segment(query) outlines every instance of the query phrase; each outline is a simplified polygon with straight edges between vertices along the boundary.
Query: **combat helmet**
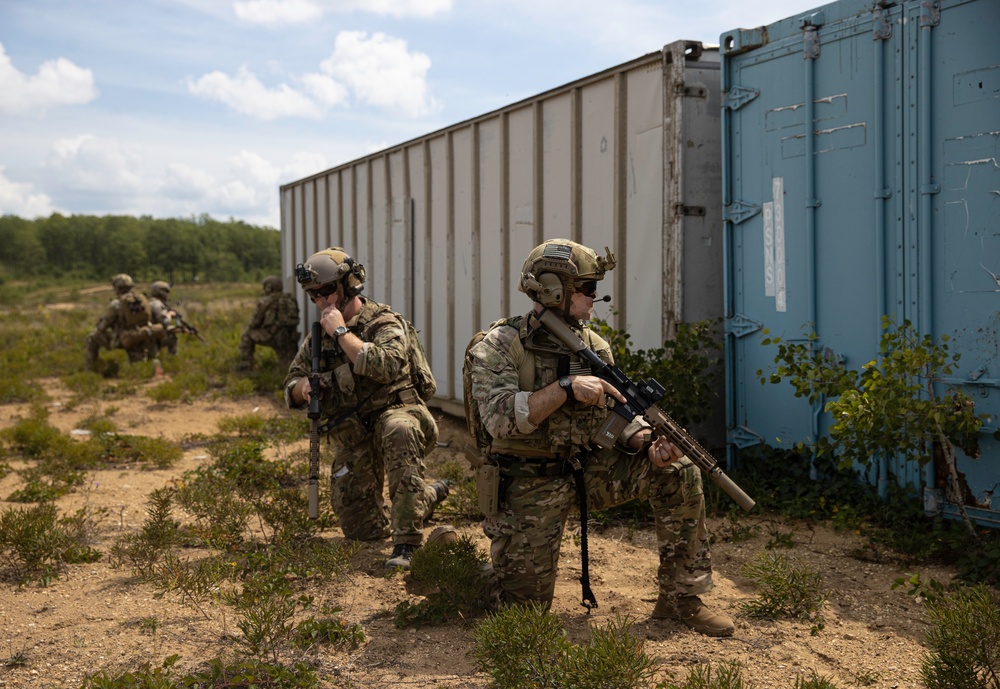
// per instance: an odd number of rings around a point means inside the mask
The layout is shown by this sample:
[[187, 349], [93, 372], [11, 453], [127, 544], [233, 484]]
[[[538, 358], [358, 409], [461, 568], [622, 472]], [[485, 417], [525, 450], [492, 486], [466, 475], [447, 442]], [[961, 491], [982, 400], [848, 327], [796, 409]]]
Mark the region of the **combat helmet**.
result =
[[275, 275], [269, 275], [263, 279], [262, 284], [265, 295], [268, 294], [281, 292], [283, 288], [283, 284], [281, 278]]
[[168, 297], [171, 290], [169, 283], [159, 280], [153, 282], [150, 287], [150, 295], [154, 298], [164, 300]]
[[116, 293], [121, 294], [128, 291], [134, 287], [134, 282], [131, 276], [124, 273], [115, 275], [112, 279], [111, 283]]
[[607, 271], [614, 269], [617, 260], [608, 247], [605, 257], [598, 256], [595, 251], [574, 241], [563, 239], [550, 239], [533, 249], [523, 264], [518, 289], [533, 300], [547, 307], [561, 305], [565, 296], [571, 295], [574, 288], [584, 282], [601, 280]]
[[362, 291], [366, 273], [363, 265], [355, 261], [340, 247], [332, 247], [311, 255], [306, 261], [296, 266], [296, 280], [307, 292], [318, 290], [325, 286], [342, 285], [345, 300], [351, 299]]

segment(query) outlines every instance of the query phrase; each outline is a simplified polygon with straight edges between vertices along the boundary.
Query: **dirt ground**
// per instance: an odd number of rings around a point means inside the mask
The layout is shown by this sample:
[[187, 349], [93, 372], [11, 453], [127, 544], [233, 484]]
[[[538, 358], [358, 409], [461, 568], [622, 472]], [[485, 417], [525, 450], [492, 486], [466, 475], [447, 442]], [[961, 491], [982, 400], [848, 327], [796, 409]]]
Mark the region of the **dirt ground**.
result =
[[[793, 687], [796, 677], [824, 676], [839, 687], [867, 686], [888, 689], [921, 687], [918, 674], [928, 620], [921, 604], [889, 586], [905, 570], [873, 553], [857, 535], [802, 524], [763, 522], [760, 536], [740, 543], [719, 542], [714, 546], [715, 588], [705, 601], [736, 618], [737, 633], [729, 639], [706, 638], [676, 623], [651, 620], [656, 560], [653, 532], [614, 528], [590, 536], [591, 579], [600, 606], [588, 616], [579, 604], [579, 549], [570, 537], [564, 542], [553, 612], [560, 616], [574, 642], [586, 641], [589, 624], [604, 624], [621, 614], [633, 621], [632, 632], [659, 661], [660, 678], [684, 679], [695, 664], [731, 660], [742, 662], [755, 688]], [[71, 565], [66, 574], [48, 586], [0, 584], [0, 687], [77, 687], [87, 674], [103, 669], [121, 672], [147, 660], [156, 665], [169, 655], [180, 654], [179, 668], [195, 668], [233, 646], [229, 637], [239, 632], [221, 609], [209, 609], [210, 619], [168, 597], [156, 600], [153, 587], [132, 581], [126, 571], [112, 569], [104, 559], [92, 564]], [[393, 625], [393, 610], [401, 600], [412, 599], [402, 575], [384, 576], [382, 564], [392, 548], [386, 543], [366, 544], [356, 558], [356, 571], [326, 589], [327, 601], [342, 607], [347, 622], [363, 624], [366, 641], [356, 649], [322, 649], [316, 661], [324, 686], [387, 687], [487, 687], [489, 678], [474, 666], [470, 628], [461, 625], [399, 630]], [[766, 544], [775, 528], [793, 535], [795, 546], [789, 553], [821, 572], [830, 591], [823, 630], [813, 636], [806, 622], [760, 622], [739, 615], [738, 603], [754, 595], [754, 586], [738, 574], [739, 567]], [[123, 468], [91, 473], [85, 486], [56, 503], [63, 513], [85, 505], [108, 508], [111, 516], [101, 524], [98, 548], [105, 552], [116, 537], [140, 527], [148, 494], [208, 459], [202, 449], [194, 448], [172, 469], [152, 471]], [[113, 418], [123, 432], [180, 439], [193, 433], [213, 434], [223, 417], [257, 413], [268, 416], [289, 413], [273, 398], [156, 404], [142, 396], [120, 404]], [[97, 403], [65, 408], [66, 393], [56, 381], [48, 381], [50, 422], [69, 433], [80, 420], [109, 406]], [[442, 444], [427, 461], [432, 470], [442, 461], [460, 458], [465, 439], [464, 421], [437, 412]], [[0, 428], [10, 425], [27, 410], [17, 405], [0, 406]], [[456, 523], [456, 527], [489, 549], [477, 523]], [[21, 482], [15, 472], [0, 480], [0, 498], [8, 496]], [[923, 577], [949, 581], [951, 571], [924, 568]], [[154, 634], [143, 631], [140, 621], [153, 617], [160, 622]], [[717, 535], [729, 527], [719, 519], [710, 524]], [[16, 506], [1, 499], [0, 511]], [[340, 531], [331, 531], [328, 538], [341, 539]], [[437, 518], [426, 530], [445, 522]]]

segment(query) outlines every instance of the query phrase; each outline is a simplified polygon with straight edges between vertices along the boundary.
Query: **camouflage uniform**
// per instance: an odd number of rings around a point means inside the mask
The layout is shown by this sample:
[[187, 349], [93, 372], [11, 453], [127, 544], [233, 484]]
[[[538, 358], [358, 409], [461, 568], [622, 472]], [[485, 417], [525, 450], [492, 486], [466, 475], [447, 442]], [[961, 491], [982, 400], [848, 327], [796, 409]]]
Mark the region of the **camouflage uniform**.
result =
[[[239, 350], [240, 361], [238, 366], [243, 370], [248, 370], [253, 368], [255, 347], [259, 345], [271, 347], [277, 353], [280, 365], [284, 367], [292, 360], [298, 350], [299, 332], [297, 328], [299, 321], [299, 311], [298, 304], [293, 295], [280, 291], [270, 291], [260, 300], [250, 321], [241, 338]], [[269, 290], [266, 283], [265, 291]]]
[[[98, 360], [100, 348], [111, 349], [125, 349], [130, 363], [146, 360], [157, 336], [162, 337], [162, 330], [157, 330], [155, 336], [150, 321], [151, 313], [145, 297], [133, 291], [134, 286], [130, 277], [126, 283], [119, 283], [119, 278], [128, 276], [116, 276], [114, 284], [117, 294], [91, 332], [87, 336], [85, 342], [85, 370], [93, 371]], [[141, 336], [136, 335], [142, 331], [147, 331]]]
[[152, 354], [157, 355], [159, 349], [164, 349], [172, 355], [176, 355], [178, 350], [178, 340], [174, 318], [177, 312], [167, 304], [166, 299], [169, 292], [169, 286], [164, 294], [163, 290], [153, 291], [149, 303], [152, 322], [161, 324], [165, 331], [165, 336]]
[[[322, 392], [321, 409], [323, 427], [336, 447], [331, 477], [331, 503], [347, 539], [376, 540], [392, 536], [394, 544], [421, 545], [421, 527], [438, 500], [436, 490], [424, 480], [424, 456], [435, 447], [438, 435], [436, 423], [411, 383], [405, 325], [389, 306], [362, 298], [362, 310], [346, 323], [349, 330], [365, 342], [353, 367], [330, 335], [323, 334]], [[290, 408], [306, 406], [294, 402], [290, 392], [300, 378], [311, 375], [311, 333], [296, 354], [284, 383], [286, 402]], [[391, 508], [386, 503], [383, 491], [387, 473]]]
[[[472, 358], [472, 390], [485, 426], [493, 438], [491, 460], [502, 468], [499, 512], [484, 522], [484, 532], [490, 537], [494, 573], [504, 602], [537, 601], [549, 606], [553, 597], [560, 546], [568, 513], [579, 505], [571, 470], [561, 458], [589, 442], [610, 411], [569, 401], [534, 428], [527, 420], [527, 394], [556, 381], [569, 364], [569, 374], [589, 373], [589, 367], [542, 331], [529, 332], [526, 318], [492, 329], [469, 353]], [[712, 572], [700, 471], [685, 458], [661, 469], [650, 462], [645, 453], [623, 446], [591, 452], [583, 468], [589, 509], [605, 509], [636, 498], [649, 500], [655, 516], [660, 562], [657, 576], [660, 593], [671, 597], [702, 594], [712, 588]], [[609, 345], [589, 328], [574, 328], [603, 360], [613, 364]], [[626, 442], [641, 426], [635, 425], [621, 436]], [[534, 369], [533, 382], [520, 382], [525, 372]]]

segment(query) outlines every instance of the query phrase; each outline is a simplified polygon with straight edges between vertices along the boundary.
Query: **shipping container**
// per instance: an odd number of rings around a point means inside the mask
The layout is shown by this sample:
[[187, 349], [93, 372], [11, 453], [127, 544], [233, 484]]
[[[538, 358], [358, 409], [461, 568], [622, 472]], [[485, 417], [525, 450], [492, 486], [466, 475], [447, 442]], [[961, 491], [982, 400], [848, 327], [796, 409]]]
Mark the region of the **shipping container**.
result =
[[[650, 54], [524, 100], [281, 187], [282, 265], [284, 275], [292, 275], [296, 264], [315, 251], [333, 245], [343, 246], [367, 268], [366, 296], [388, 303], [412, 320], [419, 330], [439, 386], [435, 405], [457, 415], [463, 415], [461, 372], [464, 349], [471, 336], [496, 318], [527, 313], [531, 302], [516, 289], [521, 265], [532, 248], [546, 239], [564, 236], [597, 249], [610, 246], [620, 263], [600, 287], [613, 297], [609, 305], [598, 304], [597, 316], [630, 333], [635, 348], [656, 348], [675, 333], [678, 323], [721, 319], [723, 307], [719, 73], [719, 49], [680, 40]], [[724, 446], [724, 387], [719, 384], [717, 413], [700, 434], [712, 447]], [[305, 322], [316, 318], [315, 310], [298, 290]]]
[[1000, 412], [998, 329], [1000, 317], [1000, 99], [1000, 1], [984, 0], [880, 2], [841, 0], [760, 28], [722, 33], [723, 204], [725, 221], [727, 428], [733, 462], [744, 449], [763, 443], [787, 449], [825, 433], [831, 420], [822, 409], [794, 396], [790, 385], [760, 384], [756, 371], [774, 368], [775, 347], [762, 345], [765, 331], [792, 341], [816, 332], [818, 350], [856, 370], [878, 356], [883, 314], [941, 342], [946, 335], [951, 353], [960, 353], [959, 370], [936, 390], [955, 385], [975, 400], [977, 412], [990, 415], [980, 437], [981, 458], [973, 459], [959, 450], [957, 464], [966, 498], [947, 492], [944, 462], [932, 462], [924, 469], [884, 457], [866, 477], [884, 489], [892, 480], [922, 489], [927, 510], [955, 516], [959, 502], [982, 524], [1000, 525], [1000, 505], [993, 501], [1000, 479], [1000, 445], [994, 437]]

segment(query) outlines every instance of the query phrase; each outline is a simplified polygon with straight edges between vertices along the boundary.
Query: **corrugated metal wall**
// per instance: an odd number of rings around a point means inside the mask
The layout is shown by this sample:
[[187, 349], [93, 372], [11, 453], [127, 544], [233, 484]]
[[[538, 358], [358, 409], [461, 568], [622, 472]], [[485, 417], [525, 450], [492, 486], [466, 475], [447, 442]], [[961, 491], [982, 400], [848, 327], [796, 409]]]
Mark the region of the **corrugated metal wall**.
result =
[[[990, 418], [981, 439], [982, 458], [972, 459], [959, 452], [958, 466], [970, 495], [970, 510], [984, 523], [1000, 524], [993, 497], [1000, 482], [1000, 444], [992, 437], [1000, 412], [1000, 337], [998, 207], [1000, 136], [1000, 47], [995, 35], [1000, 22], [1000, 4], [994, 0], [913, 1], [874, 6], [865, 0], [842, 0], [761, 29], [723, 34], [724, 144], [724, 202], [727, 207], [727, 278], [729, 437], [735, 449], [762, 442], [787, 448], [825, 433], [829, 416], [795, 396], [789, 385], [759, 385], [756, 371], [773, 367], [774, 348], [761, 345], [764, 329], [787, 340], [802, 339], [813, 329], [819, 337], [818, 348], [856, 370], [878, 356], [883, 313], [899, 324], [908, 319], [920, 333], [950, 337], [951, 352], [962, 354], [958, 373], [946, 383], [962, 388]], [[914, 464], [884, 459], [870, 479], [884, 488], [888, 481], [927, 487], [928, 501], [938, 501], [946, 473], [932, 462], [924, 473]]]
[[[439, 386], [437, 403], [446, 410], [461, 415], [461, 362], [470, 335], [498, 317], [526, 313], [531, 304], [516, 288], [522, 260], [541, 240], [564, 236], [601, 250], [606, 244], [619, 255], [619, 265], [602, 286], [614, 301], [599, 305], [598, 315], [629, 331], [637, 348], [659, 347], [680, 322], [722, 317], [718, 50], [682, 40], [650, 54], [550, 91], [282, 187], [283, 272], [287, 275], [310, 253], [330, 245], [342, 245], [367, 268], [366, 295], [401, 310], [419, 328]], [[315, 310], [298, 291], [306, 321], [316, 318]], [[711, 432], [722, 442], [721, 387], [719, 414]]]

